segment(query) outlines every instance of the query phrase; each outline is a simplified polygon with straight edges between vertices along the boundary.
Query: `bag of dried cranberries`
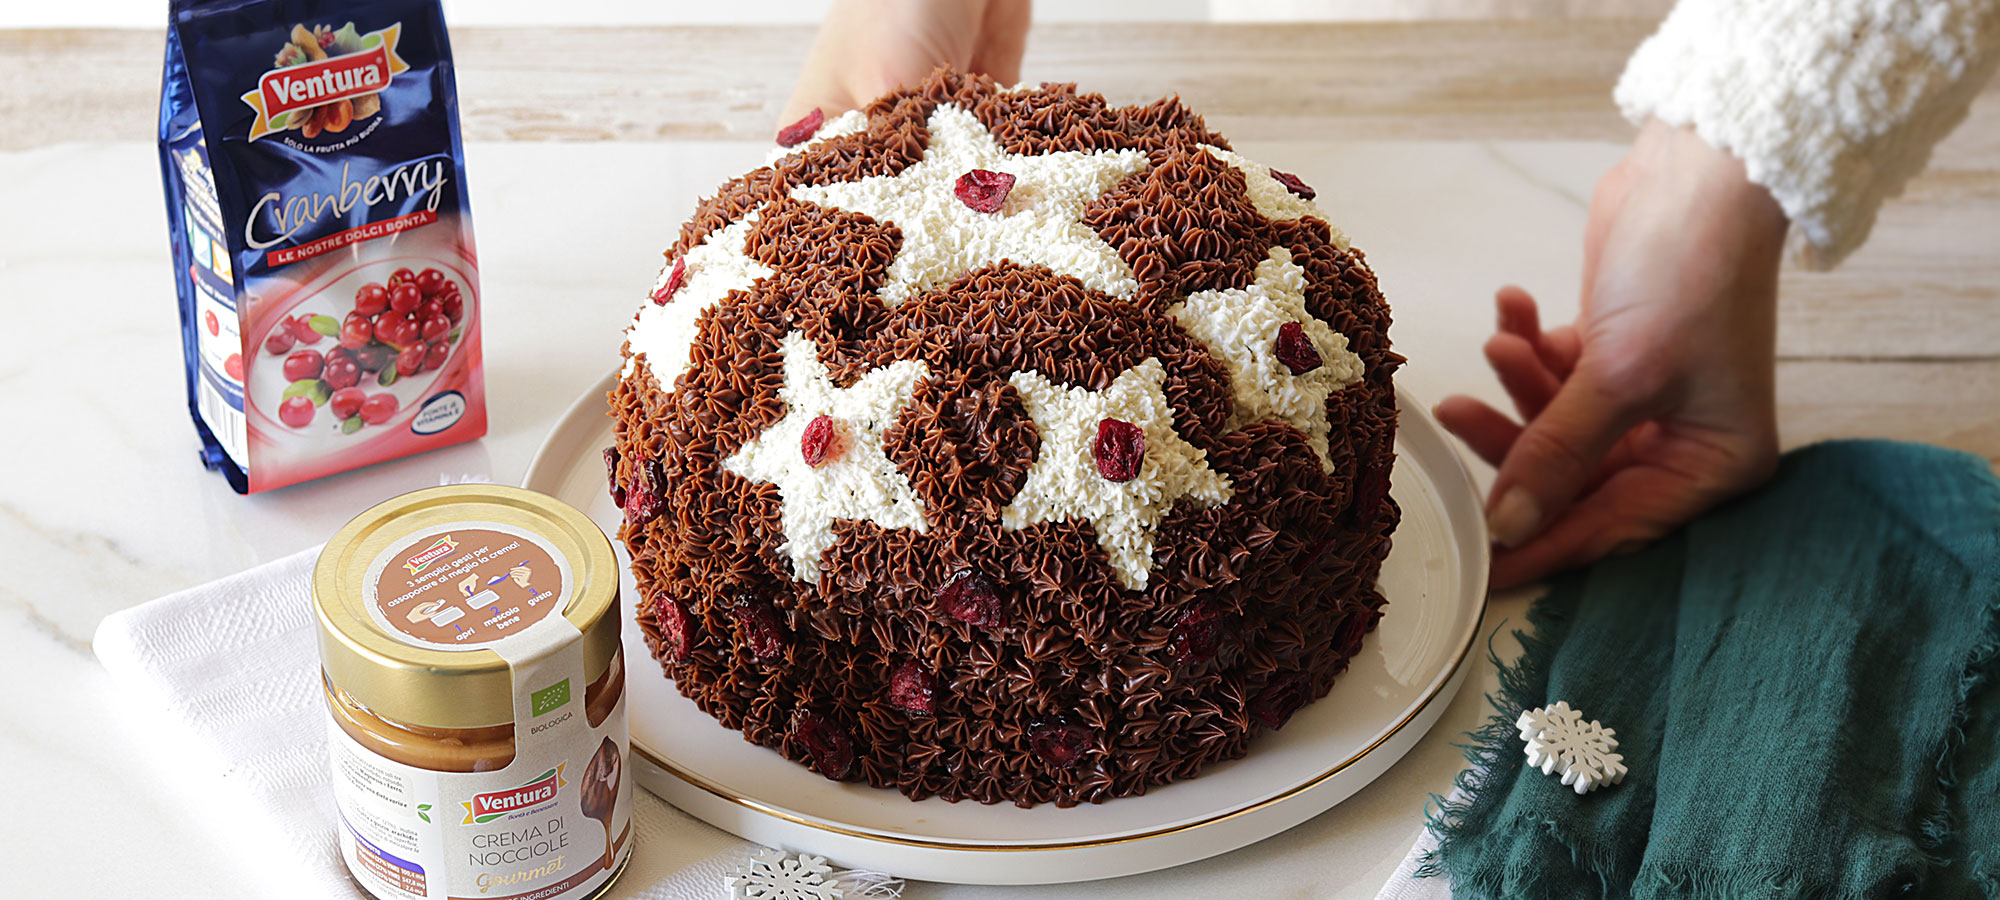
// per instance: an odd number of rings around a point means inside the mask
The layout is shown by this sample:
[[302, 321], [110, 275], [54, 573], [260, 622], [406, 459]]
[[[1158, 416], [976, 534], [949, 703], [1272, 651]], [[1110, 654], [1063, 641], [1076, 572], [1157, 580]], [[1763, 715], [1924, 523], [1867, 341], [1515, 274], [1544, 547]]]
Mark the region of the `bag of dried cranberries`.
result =
[[207, 466], [223, 471], [237, 492], [261, 491], [479, 437], [486, 431], [479, 333], [479, 287], [457, 114], [452, 60], [438, 0], [172, 0], [158, 135], [184, 343], [189, 401]]

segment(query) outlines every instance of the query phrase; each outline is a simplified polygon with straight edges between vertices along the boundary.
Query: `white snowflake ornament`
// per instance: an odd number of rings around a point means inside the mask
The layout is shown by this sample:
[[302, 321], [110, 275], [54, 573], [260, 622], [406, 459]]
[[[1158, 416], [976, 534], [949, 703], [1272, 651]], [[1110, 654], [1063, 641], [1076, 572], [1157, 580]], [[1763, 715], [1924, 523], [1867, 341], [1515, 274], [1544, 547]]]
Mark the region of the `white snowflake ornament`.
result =
[[1525, 752], [1529, 765], [1539, 768], [1545, 774], [1555, 774], [1560, 768], [1562, 785], [1572, 786], [1579, 796], [1603, 786], [1621, 783], [1627, 772], [1622, 755], [1614, 752], [1618, 746], [1614, 729], [1605, 728], [1596, 720], [1583, 722], [1582, 713], [1561, 700], [1549, 706], [1524, 711], [1515, 723], [1526, 745]]
[[765, 848], [758, 851], [744, 864], [724, 879], [732, 900], [841, 900], [843, 892], [833, 877], [833, 869], [823, 857], [801, 854], [796, 855], [780, 849]]

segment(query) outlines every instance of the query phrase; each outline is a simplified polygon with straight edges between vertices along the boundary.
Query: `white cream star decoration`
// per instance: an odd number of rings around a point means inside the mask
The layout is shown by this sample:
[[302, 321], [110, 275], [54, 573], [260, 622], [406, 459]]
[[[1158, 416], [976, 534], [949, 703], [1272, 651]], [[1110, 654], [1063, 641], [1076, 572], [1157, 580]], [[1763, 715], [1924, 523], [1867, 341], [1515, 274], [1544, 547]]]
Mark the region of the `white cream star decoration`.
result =
[[1583, 722], [1581, 712], [1561, 701], [1548, 706], [1524, 711], [1516, 722], [1521, 738], [1527, 742], [1525, 752], [1529, 766], [1538, 767], [1545, 774], [1554, 774], [1560, 767], [1562, 784], [1573, 787], [1579, 796], [1602, 786], [1620, 784], [1627, 773], [1622, 755], [1614, 752], [1618, 745], [1613, 729], [1605, 728], [1596, 720]]
[[[944, 104], [936, 108], [928, 121], [930, 140], [923, 159], [893, 176], [873, 176], [851, 182], [798, 186], [790, 193], [793, 198], [863, 214], [896, 225], [903, 233], [902, 247], [888, 269], [879, 297], [892, 306], [983, 266], [1006, 260], [1025, 266], [1042, 265], [1059, 274], [1074, 276], [1088, 287], [1117, 297], [1129, 296], [1137, 287], [1132, 271], [1111, 246], [1081, 221], [1082, 208], [1123, 178], [1146, 167], [1147, 157], [1137, 150], [1070, 152], [1023, 156], [1007, 153], [974, 115], [954, 105]], [[1001, 208], [993, 213], [976, 212], [955, 196], [957, 179], [975, 169], [1012, 174], [1016, 179]]]
[[[631, 375], [637, 357], [642, 354], [663, 392], [674, 392], [676, 379], [690, 366], [692, 347], [699, 334], [699, 316], [734, 290], [746, 290], [774, 271], [746, 255], [746, 239], [760, 217], [761, 208], [722, 228], [712, 232], [698, 245], [688, 250], [678, 261], [684, 265], [684, 282], [663, 303], [646, 301], [626, 332], [631, 354], [627, 361], [624, 375]], [[667, 260], [653, 288], [655, 295], [663, 289], [672, 275], [676, 260]]]
[[[1348, 347], [1347, 338], [1307, 312], [1305, 305], [1305, 273], [1285, 247], [1273, 247], [1256, 269], [1255, 282], [1248, 287], [1194, 293], [1167, 311], [1182, 329], [1203, 343], [1230, 373], [1235, 403], [1226, 430], [1233, 431], [1252, 422], [1274, 419], [1291, 424], [1304, 434], [1326, 472], [1333, 472], [1328, 439], [1327, 396], [1362, 379], [1363, 363]], [[1276, 354], [1280, 328], [1296, 321], [1322, 360], [1318, 367], [1296, 374]]]
[[[834, 542], [834, 520], [865, 520], [889, 528], [927, 529], [923, 506], [907, 479], [885, 455], [883, 436], [928, 370], [920, 361], [902, 360], [866, 373], [849, 388], [835, 388], [811, 339], [795, 331], [782, 340], [785, 385], [779, 391], [788, 408], [784, 416], [724, 461], [724, 468], [752, 481], [777, 484], [783, 500], [782, 523], [786, 539], [778, 551], [790, 558], [796, 579], [817, 582], [822, 552]], [[834, 438], [822, 465], [810, 465], [802, 448], [807, 428], [822, 415], [830, 417]]]
[[[1112, 568], [1126, 590], [1144, 590], [1151, 569], [1154, 531], [1175, 503], [1184, 497], [1209, 508], [1227, 502], [1234, 492], [1228, 479], [1210, 467], [1203, 451], [1180, 438], [1174, 429], [1172, 409], [1164, 395], [1165, 369], [1156, 357], [1124, 371], [1104, 391], [1058, 386], [1036, 371], [1016, 372], [1010, 379], [1040, 435], [1040, 448], [1021, 488], [1000, 516], [1003, 527], [1018, 530], [1037, 523], [1080, 519], [1090, 521]], [[1135, 478], [1116, 483], [1101, 475], [1093, 452], [1101, 421], [1109, 417], [1137, 426], [1144, 433], [1144, 457]]]

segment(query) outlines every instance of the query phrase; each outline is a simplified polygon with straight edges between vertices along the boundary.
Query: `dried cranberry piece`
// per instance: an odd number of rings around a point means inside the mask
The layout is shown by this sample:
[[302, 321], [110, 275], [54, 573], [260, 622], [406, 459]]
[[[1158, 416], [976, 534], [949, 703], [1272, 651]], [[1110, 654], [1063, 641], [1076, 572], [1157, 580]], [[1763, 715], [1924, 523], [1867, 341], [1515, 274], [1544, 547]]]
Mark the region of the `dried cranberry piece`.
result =
[[817, 713], [806, 709], [794, 711], [791, 724], [791, 738], [805, 748], [812, 761], [813, 768], [831, 780], [844, 780], [856, 759], [853, 743], [846, 731]]
[[1357, 482], [1353, 501], [1349, 508], [1348, 518], [1350, 522], [1361, 522], [1375, 515], [1390, 491], [1392, 466], [1379, 462], [1366, 466]]
[[626, 501], [623, 506], [627, 521], [634, 524], [640, 524], [651, 520], [666, 510], [664, 476], [657, 461], [647, 460], [635, 468], [633, 476], [626, 487]]
[[1314, 200], [1316, 196], [1316, 191], [1296, 176], [1279, 170], [1271, 169], [1269, 174], [1289, 191], [1305, 200]]
[[935, 593], [935, 599], [944, 612], [956, 619], [978, 627], [995, 627], [1005, 624], [1007, 618], [1005, 604], [996, 587], [989, 579], [976, 569], [966, 568], [959, 571]]
[[1358, 653], [1365, 638], [1379, 615], [1373, 610], [1361, 607], [1351, 612], [1336, 632], [1335, 643], [1336, 652], [1343, 657], [1351, 657]]
[[651, 295], [651, 299], [658, 305], [665, 305], [684, 284], [686, 275], [685, 257], [677, 257], [673, 266], [665, 282]]
[[1100, 420], [1094, 446], [1094, 454], [1097, 470], [1104, 479], [1117, 483], [1129, 481], [1139, 474], [1145, 451], [1145, 432], [1136, 425], [1118, 419], [1107, 418]]
[[607, 446], [603, 451], [603, 457], [606, 468], [610, 496], [613, 500], [615, 505], [622, 509], [626, 506], [627, 493], [624, 487], [619, 482], [617, 470], [620, 458], [620, 454], [616, 446]]
[[1323, 360], [1316, 347], [1307, 335], [1300, 322], [1287, 322], [1280, 326], [1275, 344], [1275, 356], [1295, 375], [1302, 375], [1321, 367]]
[[759, 661], [769, 661], [780, 656], [784, 648], [783, 631], [774, 609], [768, 604], [746, 597], [739, 597], [731, 610], [731, 615], [737, 625], [742, 642]]
[[686, 661], [691, 654], [693, 633], [693, 623], [690, 615], [682, 604], [668, 596], [662, 595], [656, 605], [655, 618], [667, 658], [672, 661]]
[[917, 660], [912, 659], [907, 661], [897, 668], [891, 677], [889, 688], [889, 701], [897, 707], [913, 715], [930, 716], [935, 709], [936, 677]]
[[1307, 697], [1307, 687], [1304, 678], [1295, 673], [1276, 676], [1249, 704], [1249, 713], [1254, 719], [1272, 729], [1281, 729], [1296, 712], [1305, 704]]
[[810, 421], [804, 431], [802, 439], [802, 452], [804, 460], [810, 467], [817, 468], [828, 462], [830, 449], [835, 437], [834, 422], [830, 416], [822, 414]]
[[1224, 620], [1220, 610], [1214, 603], [1202, 601], [1182, 612], [1172, 631], [1169, 646], [1171, 656], [1177, 665], [1186, 666], [1198, 665], [1212, 661], [1218, 655], [1224, 632]]
[[980, 213], [991, 213], [999, 211], [1016, 181], [1016, 175], [980, 169], [974, 169], [959, 177], [955, 186], [955, 196], [968, 207]]
[[1059, 717], [1055, 719], [1033, 722], [1027, 731], [1031, 752], [1045, 763], [1057, 768], [1068, 768], [1078, 761], [1089, 748], [1091, 733], [1089, 729], [1081, 725], [1071, 723]]
[[780, 130], [777, 135], [776, 140], [779, 145], [785, 147], [792, 147], [807, 140], [823, 126], [825, 119], [823, 111], [816, 106], [802, 118]]

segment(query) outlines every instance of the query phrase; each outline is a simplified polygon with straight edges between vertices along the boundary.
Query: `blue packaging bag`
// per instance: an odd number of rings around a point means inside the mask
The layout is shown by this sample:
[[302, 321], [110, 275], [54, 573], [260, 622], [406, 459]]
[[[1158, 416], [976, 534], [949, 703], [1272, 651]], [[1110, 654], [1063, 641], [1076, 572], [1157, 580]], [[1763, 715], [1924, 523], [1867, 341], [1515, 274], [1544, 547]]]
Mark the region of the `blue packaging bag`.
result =
[[168, 35], [158, 135], [183, 339], [189, 405], [208, 467], [221, 470], [239, 493], [265, 490], [482, 436], [486, 429], [477, 276], [449, 45], [438, 0], [173, 0]]

